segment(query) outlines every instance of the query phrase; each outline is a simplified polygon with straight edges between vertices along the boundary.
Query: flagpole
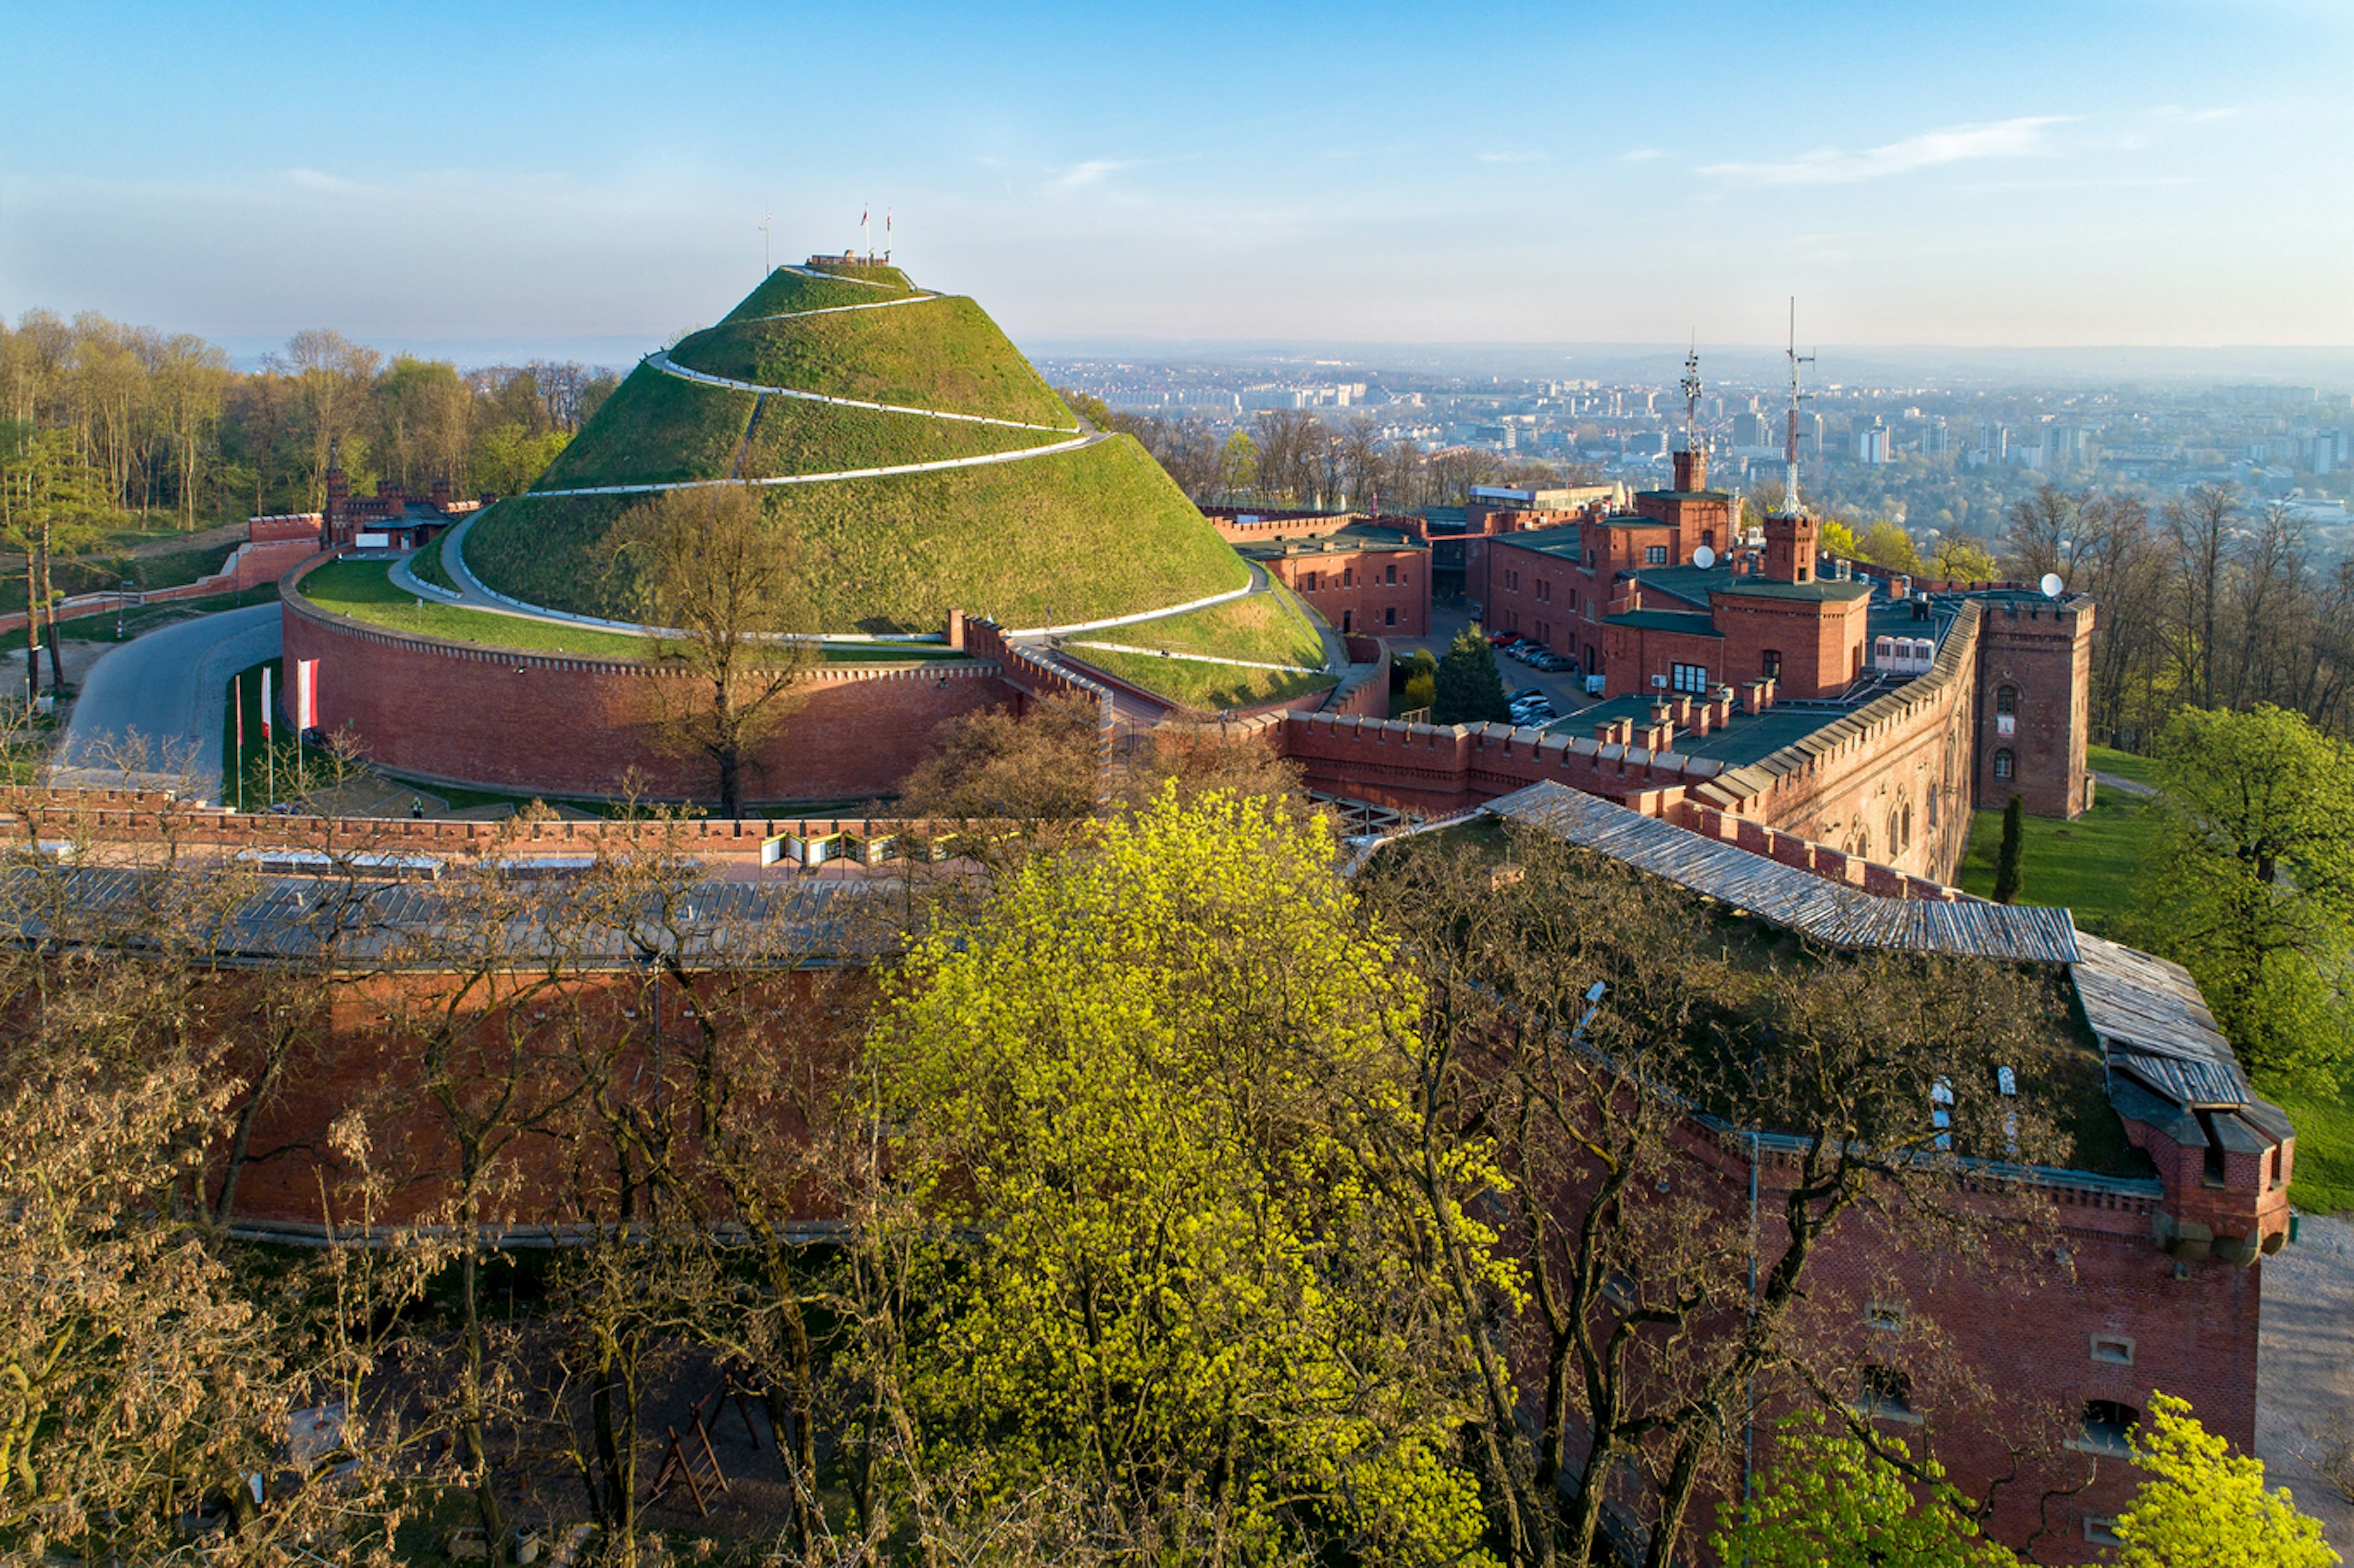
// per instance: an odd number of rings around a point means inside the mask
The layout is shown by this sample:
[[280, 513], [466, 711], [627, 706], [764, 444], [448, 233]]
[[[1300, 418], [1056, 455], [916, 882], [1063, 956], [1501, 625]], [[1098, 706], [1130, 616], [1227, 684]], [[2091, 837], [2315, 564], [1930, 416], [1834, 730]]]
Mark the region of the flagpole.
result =
[[237, 809], [241, 815], [244, 810], [244, 788], [243, 758], [244, 730], [242, 716], [241, 675], [233, 678], [233, 708], [235, 718], [236, 776]]

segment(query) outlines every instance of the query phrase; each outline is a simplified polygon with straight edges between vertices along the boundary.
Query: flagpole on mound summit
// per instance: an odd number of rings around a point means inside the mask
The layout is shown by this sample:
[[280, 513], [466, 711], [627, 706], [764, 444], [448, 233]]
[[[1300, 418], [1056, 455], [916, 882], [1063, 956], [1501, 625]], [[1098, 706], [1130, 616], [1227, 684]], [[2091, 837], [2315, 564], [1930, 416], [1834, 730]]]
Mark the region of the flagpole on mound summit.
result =
[[236, 782], [237, 810], [241, 815], [244, 810], [244, 763], [243, 758], [244, 731], [242, 709], [241, 679], [241, 675], [233, 678], [233, 710], [235, 717]]

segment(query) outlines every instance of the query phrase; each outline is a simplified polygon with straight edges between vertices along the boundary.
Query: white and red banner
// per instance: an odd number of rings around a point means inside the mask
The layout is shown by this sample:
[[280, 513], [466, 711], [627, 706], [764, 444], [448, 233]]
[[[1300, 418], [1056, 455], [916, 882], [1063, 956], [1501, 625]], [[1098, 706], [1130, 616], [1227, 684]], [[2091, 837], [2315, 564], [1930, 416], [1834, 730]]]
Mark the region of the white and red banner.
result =
[[298, 660], [295, 663], [295, 726], [298, 731], [306, 733], [320, 726], [317, 713], [317, 658]]
[[262, 736], [266, 741], [272, 736], [272, 683], [269, 668], [265, 665], [260, 673], [260, 713]]

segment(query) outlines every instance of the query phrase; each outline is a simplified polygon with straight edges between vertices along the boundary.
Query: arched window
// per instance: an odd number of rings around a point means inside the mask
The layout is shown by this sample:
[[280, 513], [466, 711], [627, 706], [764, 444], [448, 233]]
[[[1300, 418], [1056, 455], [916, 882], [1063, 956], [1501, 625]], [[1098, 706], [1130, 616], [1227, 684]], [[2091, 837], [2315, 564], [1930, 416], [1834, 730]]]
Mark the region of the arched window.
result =
[[1996, 710], [1999, 715], [2014, 715], [2017, 711], [2018, 692], [2014, 686], [2007, 684], [1999, 688], [1996, 696]]
[[1999, 780], [2009, 780], [2015, 776], [2014, 755], [2009, 749], [2000, 749], [1995, 755], [1993, 763], [1994, 778]]
[[2139, 1422], [2138, 1412], [2130, 1405], [2109, 1400], [2092, 1400], [2084, 1405], [2083, 1438], [2078, 1446], [2084, 1451], [2124, 1457], [2131, 1454], [2131, 1436]]

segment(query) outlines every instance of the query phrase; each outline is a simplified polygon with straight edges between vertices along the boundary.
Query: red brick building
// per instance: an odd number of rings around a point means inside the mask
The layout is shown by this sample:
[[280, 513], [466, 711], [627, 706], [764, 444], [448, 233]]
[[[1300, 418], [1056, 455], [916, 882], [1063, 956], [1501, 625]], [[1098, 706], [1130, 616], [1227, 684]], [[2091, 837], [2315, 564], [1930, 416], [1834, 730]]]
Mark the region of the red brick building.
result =
[[1432, 579], [1429, 546], [1402, 530], [1354, 523], [1331, 532], [1310, 536], [1275, 539], [1241, 546], [1238, 552], [1299, 595], [1339, 631], [1373, 636], [1421, 637], [1429, 631]]
[[373, 496], [353, 496], [338, 459], [333, 461], [325, 478], [326, 502], [322, 519], [322, 546], [329, 550], [355, 547], [414, 550], [437, 536], [445, 526], [480, 507], [480, 501], [457, 501], [449, 480], [435, 480], [427, 497], [412, 497], [390, 479], [378, 481]]

